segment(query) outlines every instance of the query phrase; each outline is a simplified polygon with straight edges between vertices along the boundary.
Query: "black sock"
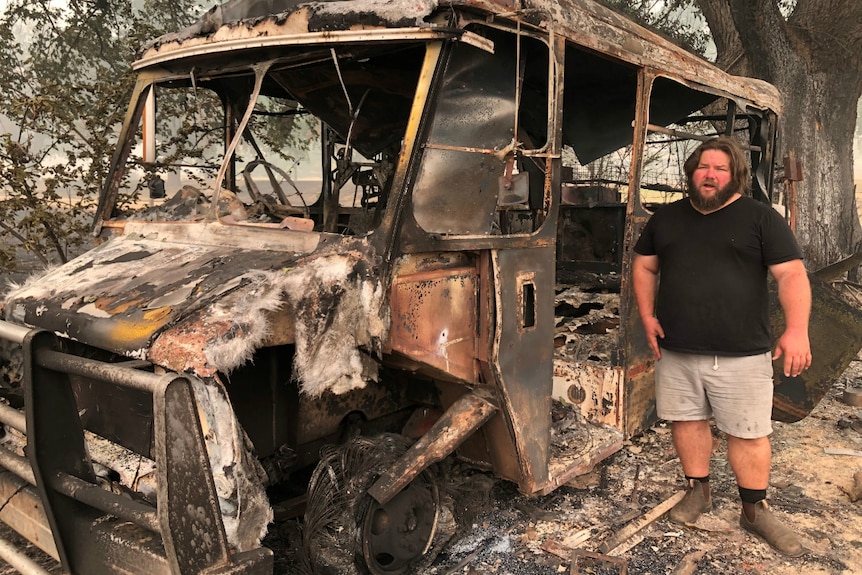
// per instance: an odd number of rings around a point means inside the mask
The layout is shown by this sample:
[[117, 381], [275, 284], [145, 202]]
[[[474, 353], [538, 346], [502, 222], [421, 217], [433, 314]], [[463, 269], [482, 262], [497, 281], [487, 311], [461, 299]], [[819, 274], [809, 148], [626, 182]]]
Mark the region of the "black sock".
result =
[[704, 477], [694, 477], [686, 475], [685, 474], [685, 479], [687, 483], [692, 480], [697, 481], [701, 483], [709, 483], [710, 479], [710, 478], [709, 474]]
[[755, 504], [765, 499], [766, 499], [766, 489], [749, 489], [739, 486], [738, 489], [741, 500], [745, 503]]

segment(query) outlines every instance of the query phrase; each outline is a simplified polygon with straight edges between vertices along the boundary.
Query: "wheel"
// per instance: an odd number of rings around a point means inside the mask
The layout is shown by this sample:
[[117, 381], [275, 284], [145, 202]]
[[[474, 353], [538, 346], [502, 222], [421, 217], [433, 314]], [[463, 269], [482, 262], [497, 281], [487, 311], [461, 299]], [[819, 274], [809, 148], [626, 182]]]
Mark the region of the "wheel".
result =
[[438, 482], [430, 470], [425, 471], [385, 505], [380, 505], [365, 492], [382, 473], [408, 449], [410, 442], [401, 435], [387, 434], [373, 438], [358, 437], [341, 446], [325, 448], [309, 483], [303, 535], [303, 553], [308, 571], [321, 575], [401, 575], [428, 558], [427, 554], [434, 540], [441, 508]]
[[439, 507], [439, 495], [433, 482], [427, 483], [418, 479], [409, 485], [385, 505], [380, 505], [369, 496], [365, 496], [365, 509], [362, 513], [361, 526], [359, 533], [363, 561], [369, 573], [376, 575], [398, 575], [404, 573], [414, 562], [428, 551], [434, 535]]

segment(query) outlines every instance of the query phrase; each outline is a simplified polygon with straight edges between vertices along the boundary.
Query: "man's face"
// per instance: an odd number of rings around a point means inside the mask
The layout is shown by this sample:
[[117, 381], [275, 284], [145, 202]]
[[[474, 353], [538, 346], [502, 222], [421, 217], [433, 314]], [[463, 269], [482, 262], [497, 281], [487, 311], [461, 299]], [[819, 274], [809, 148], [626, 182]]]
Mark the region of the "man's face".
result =
[[732, 185], [731, 161], [729, 155], [720, 150], [704, 150], [701, 155], [700, 160], [690, 179], [689, 193], [690, 199], [695, 208], [703, 212], [714, 211], [724, 206], [734, 195], [736, 191]]

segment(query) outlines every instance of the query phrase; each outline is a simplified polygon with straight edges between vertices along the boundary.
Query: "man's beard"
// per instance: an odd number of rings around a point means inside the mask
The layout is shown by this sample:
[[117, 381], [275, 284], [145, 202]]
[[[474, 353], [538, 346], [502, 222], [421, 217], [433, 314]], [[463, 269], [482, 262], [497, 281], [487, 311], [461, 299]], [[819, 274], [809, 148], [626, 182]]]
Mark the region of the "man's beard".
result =
[[709, 212], [714, 211], [722, 207], [736, 192], [734, 183], [730, 182], [723, 187], [717, 189], [714, 195], [710, 197], [704, 197], [698, 189], [689, 180], [688, 193], [691, 202], [695, 208], [702, 212]]

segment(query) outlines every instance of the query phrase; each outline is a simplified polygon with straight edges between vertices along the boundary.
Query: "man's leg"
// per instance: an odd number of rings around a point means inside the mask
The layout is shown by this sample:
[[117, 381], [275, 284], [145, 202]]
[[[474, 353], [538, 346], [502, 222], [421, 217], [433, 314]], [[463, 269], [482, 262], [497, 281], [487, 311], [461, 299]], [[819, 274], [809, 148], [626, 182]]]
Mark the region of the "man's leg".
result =
[[674, 445], [688, 483], [686, 496], [669, 513], [670, 519], [678, 523], [685, 524], [695, 522], [700, 514], [711, 509], [711, 499], [709, 479], [710, 460], [713, 446], [710, 425], [708, 420], [697, 420], [693, 421], [672, 421], [672, 436]]
[[669, 518], [673, 521], [682, 524], [694, 523], [700, 514], [711, 509], [711, 498], [709, 488], [709, 470], [713, 444], [710, 423], [712, 411], [703, 386], [702, 371], [714, 365], [712, 357], [663, 350], [661, 360], [656, 363], [655, 372], [657, 413], [660, 418], [671, 422], [672, 438], [685, 475], [687, 492], [682, 500], [669, 511]]
[[674, 446], [679, 457], [685, 475], [691, 477], [705, 477], [709, 475], [710, 461], [713, 446], [710, 425], [708, 420], [699, 420], [695, 421], [672, 421], [672, 435]]
[[764, 490], [768, 487], [771, 461], [771, 445], [768, 437], [764, 437], [752, 439], [744, 439], [727, 435], [728, 460], [736, 476], [738, 485], [744, 488], [752, 490]]
[[742, 505], [740, 524], [744, 529], [762, 538], [778, 551], [794, 557], [803, 555], [805, 550], [794, 533], [773, 516], [766, 502], [766, 490], [768, 486], [771, 460], [771, 445], [768, 437], [745, 439], [727, 435], [728, 459], [737, 479]]

